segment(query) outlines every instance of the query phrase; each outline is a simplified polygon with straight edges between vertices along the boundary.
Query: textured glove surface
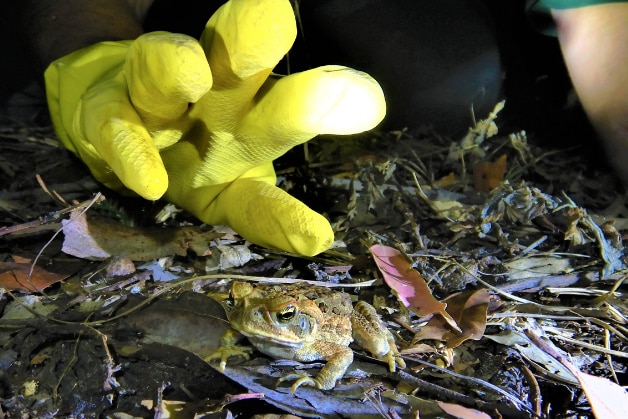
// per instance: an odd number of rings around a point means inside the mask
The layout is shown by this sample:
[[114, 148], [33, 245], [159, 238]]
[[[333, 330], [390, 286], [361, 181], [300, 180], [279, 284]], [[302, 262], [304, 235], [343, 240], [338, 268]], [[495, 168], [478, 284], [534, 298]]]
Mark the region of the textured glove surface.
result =
[[296, 24], [289, 0], [231, 0], [222, 6], [210, 19], [200, 41], [181, 34], [161, 32], [148, 33], [133, 41], [100, 43], [57, 60], [45, 72], [49, 106], [57, 134], [65, 146], [81, 157], [98, 180], [114, 189], [129, 189], [147, 199], [165, 198], [211, 224], [227, 223], [245, 238], [258, 244], [307, 255], [319, 253], [331, 245], [334, 233], [326, 219], [276, 187], [272, 161], [294, 146], [303, 143], [318, 134], [352, 134], [372, 128], [384, 118], [385, 110], [383, 94], [378, 84], [368, 75], [346, 67], [326, 66], [284, 77], [271, 76], [271, 70], [290, 48], [296, 36]]

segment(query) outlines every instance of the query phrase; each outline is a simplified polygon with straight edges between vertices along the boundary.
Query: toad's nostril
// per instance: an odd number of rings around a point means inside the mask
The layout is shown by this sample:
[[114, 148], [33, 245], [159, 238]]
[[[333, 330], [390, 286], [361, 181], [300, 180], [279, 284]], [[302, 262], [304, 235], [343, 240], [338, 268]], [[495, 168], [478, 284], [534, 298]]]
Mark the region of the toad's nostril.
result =
[[264, 310], [261, 309], [251, 310], [251, 319], [254, 321], [262, 321], [264, 318]]

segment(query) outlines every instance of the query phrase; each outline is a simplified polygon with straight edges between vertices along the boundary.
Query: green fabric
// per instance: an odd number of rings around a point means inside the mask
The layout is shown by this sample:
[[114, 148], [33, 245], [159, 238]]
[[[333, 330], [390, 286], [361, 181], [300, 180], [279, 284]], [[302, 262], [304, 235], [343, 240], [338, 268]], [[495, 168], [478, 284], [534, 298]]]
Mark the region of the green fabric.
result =
[[615, 3], [628, 2], [628, 0], [526, 0], [526, 9], [529, 20], [536, 30], [547, 35], [556, 36], [556, 29], [551, 14], [551, 9], [563, 9], [576, 8], [609, 3]]
[[528, 9], [546, 10], [553, 9], [564, 9], [575, 8], [608, 3], [626, 2], [628, 0], [528, 0]]

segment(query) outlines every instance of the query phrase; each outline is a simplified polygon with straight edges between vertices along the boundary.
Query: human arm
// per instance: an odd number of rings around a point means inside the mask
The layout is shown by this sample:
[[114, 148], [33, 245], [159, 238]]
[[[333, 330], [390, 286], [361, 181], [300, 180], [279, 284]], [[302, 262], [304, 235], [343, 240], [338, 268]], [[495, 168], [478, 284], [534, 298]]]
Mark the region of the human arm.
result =
[[628, 185], [628, 27], [628, 2], [614, 2], [577, 8], [561, 9], [552, 9], [552, 15], [556, 23], [556, 28], [561, 48], [572, 82], [585, 111], [604, 144], [611, 162], [624, 184]]

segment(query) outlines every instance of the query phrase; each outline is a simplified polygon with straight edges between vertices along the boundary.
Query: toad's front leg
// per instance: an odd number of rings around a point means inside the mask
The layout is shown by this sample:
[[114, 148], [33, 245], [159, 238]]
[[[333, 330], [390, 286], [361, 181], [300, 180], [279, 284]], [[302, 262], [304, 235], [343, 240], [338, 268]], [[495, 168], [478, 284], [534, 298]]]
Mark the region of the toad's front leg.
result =
[[352, 332], [355, 342], [362, 348], [368, 351], [374, 356], [380, 360], [387, 362], [391, 372], [395, 372], [397, 365], [401, 368], [405, 368], [406, 364], [399, 353], [392, 334], [382, 322], [374, 307], [364, 301], [360, 301], [355, 305], [352, 317]]
[[219, 348], [204, 359], [207, 363], [216, 359], [220, 360], [219, 368], [220, 372], [225, 370], [227, 362], [230, 357], [240, 356], [246, 360], [248, 360], [253, 349], [251, 346], [243, 346], [236, 344], [244, 337], [238, 331], [232, 328], [230, 328], [225, 331], [221, 337]]
[[[334, 346], [334, 354], [327, 359], [327, 363], [314, 378], [304, 373], [293, 373], [280, 378], [279, 382], [296, 380], [291, 387], [291, 392], [295, 393], [298, 388], [303, 385], [315, 387], [321, 390], [329, 390], [334, 388], [336, 383], [345, 373], [353, 361], [353, 351], [348, 347], [327, 342], [320, 342], [327, 348]], [[307, 353], [300, 361], [314, 361], [317, 359], [326, 359], [318, 357], [315, 359], [308, 359]]]

